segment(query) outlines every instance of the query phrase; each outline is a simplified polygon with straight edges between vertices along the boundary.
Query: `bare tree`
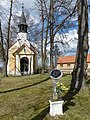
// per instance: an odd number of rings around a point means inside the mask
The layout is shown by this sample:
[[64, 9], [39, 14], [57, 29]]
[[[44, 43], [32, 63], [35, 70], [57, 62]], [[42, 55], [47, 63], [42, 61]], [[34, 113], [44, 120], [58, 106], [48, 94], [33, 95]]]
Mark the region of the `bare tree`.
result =
[[[49, 17], [47, 17], [48, 12], [47, 12], [46, 0], [37, 0], [37, 2], [39, 7], [38, 8], [40, 9], [38, 11], [39, 11], [39, 15], [41, 20], [41, 29], [39, 34], [41, 34], [41, 64], [42, 64], [42, 74], [44, 74], [45, 73], [45, 60], [46, 60], [46, 45], [47, 45], [47, 37], [48, 37], [48, 24], [49, 24]], [[45, 22], [46, 22], [46, 24], [47, 24], [45, 29]], [[46, 19], [48, 19], [46, 20]], [[44, 37], [44, 36], [46, 36]], [[46, 34], [46, 35], [45, 35]]]
[[[0, 58], [3, 62], [4, 65], [6, 62], [6, 56], [4, 47], [3, 38], [1, 25], [1, 19], [0, 22], [0, 52], [1, 50]], [[4, 71], [3, 74], [4, 77], [5, 75], [5, 66], [3, 70]]]
[[[71, 17], [75, 12], [75, 6], [74, 9], [71, 10], [70, 5], [71, 5], [71, 1], [73, 0], [66, 1], [68, 0], [63, 1], [63, 0], [60, 1], [56, 0], [57, 1], [51, 0], [37, 0], [39, 7], [38, 5], [38, 9], [41, 16], [42, 15], [41, 19], [42, 23], [41, 21], [42, 25], [41, 34], [42, 34], [41, 37], [41, 46], [42, 66], [43, 72], [45, 68], [46, 48], [47, 44], [50, 43], [50, 68], [53, 69], [54, 67], [54, 59], [53, 52], [55, 39], [55, 35], [59, 32], [61, 31], [59, 30], [65, 29], [65, 25], [67, 26], [65, 23], [67, 23], [65, 22], [69, 23], [70, 19]], [[49, 33], [50, 38], [50, 42], [47, 43], [48, 35]], [[45, 39], [45, 46], [43, 40]], [[68, 28], [69, 26], [69, 24], [68, 24]], [[63, 19], [60, 18], [62, 17]], [[67, 4], [67, 8], [66, 6]], [[46, 37], [45, 35], [46, 33]], [[60, 22], [57, 22], [58, 21]]]
[[[73, 16], [75, 12], [76, 8], [75, 6], [73, 9], [71, 5], [72, 1], [73, 0], [70, 0], [66, 1], [68, 0], [62, 1], [64, 0], [57, 1], [59, 0], [53, 1], [55, 0], [50, 0], [50, 21], [49, 19], [50, 23], [50, 66], [52, 70], [54, 67], [53, 56], [54, 58], [53, 54], [54, 44], [55, 40], [54, 39], [56, 34], [61, 31], [61, 30], [66, 29], [70, 27], [70, 23], [69, 25], [70, 21], [72, 15]], [[63, 42], [61, 41], [61, 43], [65, 43]], [[59, 22], [59, 23], [57, 22], [58, 20]]]
[[[13, 0], [11, 0], [10, 3], [10, 10], [9, 14], [8, 23], [7, 35], [6, 42], [6, 46], [4, 45], [4, 41], [1, 27], [0, 30], [1, 28], [1, 39], [2, 49], [2, 53], [3, 55], [2, 54], [3, 58], [3, 62], [4, 66], [3, 73], [4, 71], [4, 76], [9, 76], [7, 75], [7, 71], [8, 57], [9, 44], [10, 38], [10, 32], [11, 22], [12, 12], [12, 8]], [[1, 26], [1, 22], [0, 24], [0, 28]]]

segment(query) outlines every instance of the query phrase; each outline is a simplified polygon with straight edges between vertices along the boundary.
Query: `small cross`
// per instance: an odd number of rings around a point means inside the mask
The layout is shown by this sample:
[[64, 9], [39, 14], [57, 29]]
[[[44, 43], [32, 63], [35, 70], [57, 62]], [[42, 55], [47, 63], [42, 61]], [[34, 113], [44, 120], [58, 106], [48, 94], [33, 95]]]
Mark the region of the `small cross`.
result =
[[22, 3], [22, 12], [24, 9], [24, 3]]

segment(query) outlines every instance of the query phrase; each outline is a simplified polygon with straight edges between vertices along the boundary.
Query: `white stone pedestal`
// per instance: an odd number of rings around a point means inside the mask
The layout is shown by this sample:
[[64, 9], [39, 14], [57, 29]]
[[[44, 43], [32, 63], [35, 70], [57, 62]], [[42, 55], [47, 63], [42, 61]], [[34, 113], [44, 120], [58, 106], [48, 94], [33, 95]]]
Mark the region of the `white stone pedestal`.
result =
[[53, 101], [55, 102], [49, 101], [50, 103], [50, 115], [52, 116], [59, 115], [63, 115], [63, 105], [64, 101]]

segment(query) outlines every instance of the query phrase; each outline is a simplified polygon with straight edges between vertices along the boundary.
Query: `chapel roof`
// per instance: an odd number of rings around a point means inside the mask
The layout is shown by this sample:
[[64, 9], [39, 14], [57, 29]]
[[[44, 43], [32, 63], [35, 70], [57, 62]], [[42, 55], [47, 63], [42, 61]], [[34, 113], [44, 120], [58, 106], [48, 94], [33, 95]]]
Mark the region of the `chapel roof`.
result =
[[23, 24], [21, 25], [27, 25], [26, 20], [26, 18], [24, 12], [24, 4], [22, 2], [22, 13], [20, 18], [19, 25]]

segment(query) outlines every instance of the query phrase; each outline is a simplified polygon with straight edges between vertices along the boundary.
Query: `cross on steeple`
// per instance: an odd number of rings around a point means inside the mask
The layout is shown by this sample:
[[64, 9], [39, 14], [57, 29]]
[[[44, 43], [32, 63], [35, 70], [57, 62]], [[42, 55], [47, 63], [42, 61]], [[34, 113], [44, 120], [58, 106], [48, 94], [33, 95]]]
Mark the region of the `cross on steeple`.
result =
[[24, 3], [22, 3], [22, 11], [24, 11]]

